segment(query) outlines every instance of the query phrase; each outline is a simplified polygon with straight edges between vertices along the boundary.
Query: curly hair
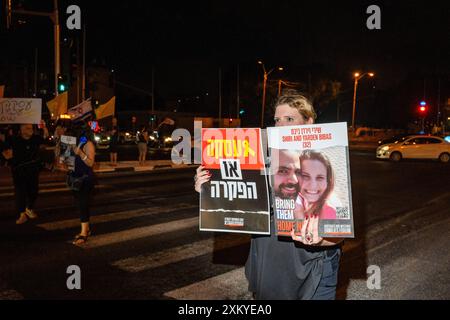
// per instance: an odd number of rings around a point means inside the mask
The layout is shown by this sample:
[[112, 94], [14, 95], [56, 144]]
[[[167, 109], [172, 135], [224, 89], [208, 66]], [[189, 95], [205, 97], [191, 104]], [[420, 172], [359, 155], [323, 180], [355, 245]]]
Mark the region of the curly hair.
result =
[[304, 117], [305, 121], [311, 118], [315, 120], [317, 117], [312, 104], [306, 97], [296, 90], [292, 89], [285, 89], [275, 102], [274, 108], [282, 104], [286, 104], [293, 108], [297, 109], [300, 114]]

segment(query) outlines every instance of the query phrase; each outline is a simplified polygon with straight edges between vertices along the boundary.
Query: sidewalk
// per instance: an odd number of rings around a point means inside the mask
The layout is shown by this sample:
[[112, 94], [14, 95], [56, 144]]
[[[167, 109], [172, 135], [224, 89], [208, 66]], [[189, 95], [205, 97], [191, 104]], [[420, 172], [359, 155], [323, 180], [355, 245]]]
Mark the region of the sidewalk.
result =
[[125, 172], [132, 171], [136, 172], [151, 171], [157, 169], [171, 168], [176, 169], [185, 168], [198, 165], [192, 164], [182, 164], [178, 165], [174, 164], [171, 160], [147, 160], [143, 166], [140, 166], [138, 161], [119, 161], [116, 166], [111, 166], [109, 162], [96, 162], [94, 167], [94, 171], [98, 173], [117, 172]]

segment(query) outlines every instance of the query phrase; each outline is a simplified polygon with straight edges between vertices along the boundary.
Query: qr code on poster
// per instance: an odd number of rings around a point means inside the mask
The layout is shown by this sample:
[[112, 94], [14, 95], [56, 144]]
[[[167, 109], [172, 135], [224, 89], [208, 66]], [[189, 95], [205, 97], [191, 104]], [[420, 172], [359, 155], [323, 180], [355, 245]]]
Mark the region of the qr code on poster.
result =
[[350, 219], [350, 217], [348, 207], [337, 207], [336, 210], [336, 215], [337, 219]]

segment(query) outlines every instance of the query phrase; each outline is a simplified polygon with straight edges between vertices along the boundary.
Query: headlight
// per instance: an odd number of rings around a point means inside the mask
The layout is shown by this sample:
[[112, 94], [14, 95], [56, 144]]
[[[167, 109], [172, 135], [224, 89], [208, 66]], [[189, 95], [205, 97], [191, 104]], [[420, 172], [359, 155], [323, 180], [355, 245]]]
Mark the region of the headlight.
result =
[[388, 151], [389, 150], [389, 146], [385, 146], [381, 148], [381, 151]]
[[126, 131], [125, 136], [129, 137], [130, 135], [131, 134], [127, 132]]
[[110, 141], [110, 137], [108, 135], [107, 140]]
[[166, 139], [165, 137], [165, 142], [169, 142], [173, 140], [172, 139], [171, 137], [167, 137]]
[[155, 137], [153, 136], [149, 136], [150, 140], [155, 140]]
[[95, 139], [94, 137], [95, 141], [99, 142], [97, 141], [100, 141], [100, 137], [96, 136], [95, 135]]

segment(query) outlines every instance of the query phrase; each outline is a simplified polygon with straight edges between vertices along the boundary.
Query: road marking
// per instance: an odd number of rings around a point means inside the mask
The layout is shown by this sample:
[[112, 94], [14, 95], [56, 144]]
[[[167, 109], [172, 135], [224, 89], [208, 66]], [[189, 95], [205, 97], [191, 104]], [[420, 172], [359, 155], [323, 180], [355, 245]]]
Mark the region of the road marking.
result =
[[164, 296], [180, 300], [247, 300], [251, 299], [251, 294], [248, 290], [248, 282], [245, 276], [244, 267], [242, 267], [226, 273], [180, 288], [164, 293]]
[[130, 229], [122, 231], [105, 234], [92, 237], [82, 248], [96, 248], [144, 238], [148, 237], [177, 231], [197, 226], [198, 227], [199, 220], [198, 216], [193, 218], [188, 218], [154, 225]]
[[[67, 186], [66, 187], [60, 188], [47, 189], [43, 189], [39, 190], [39, 194], [44, 194], [60, 192], [70, 192], [70, 191]], [[95, 189], [109, 189], [113, 187], [109, 185], [95, 185]], [[14, 196], [14, 192], [11, 192], [7, 193], [0, 193], [0, 198], [10, 197]]]
[[249, 237], [238, 237], [235, 235], [226, 235], [213, 238], [211, 238], [172, 248], [146, 255], [142, 255], [124, 259], [113, 262], [112, 265], [122, 270], [133, 273], [147, 270], [169, 264], [178, 262], [221, 250], [242, 245], [249, 242]]
[[20, 293], [15, 290], [3, 290], [5, 291], [0, 291], [0, 300], [24, 300], [24, 298]]
[[[61, 186], [65, 186], [65, 183], [63, 182], [54, 182], [52, 183], [47, 183], [39, 184], [39, 188], [50, 187]], [[6, 190], [6, 191], [10, 190], [14, 190], [14, 186], [12, 185], [8, 185], [10, 186], [4, 186], [0, 187], [0, 191], [2, 191]]]
[[[178, 210], [191, 209], [197, 208], [199, 206], [186, 203], [180, 203], [173, 206], [155, 207], [144, 208], [140, 209], [123, 211], [93, 216], [92, 216], [90, 220], [91, 224], [117, 221], [130, 219], [138, 217], [142, 217], [149, 216], [162, 213], [166, 213]], [[72, 228], [79, 227], [80, 223], [80, 219], [70, 219], [58, 221], [39, 224], [36, 226], [44, 229], [48, 231], [52, 231]]]

